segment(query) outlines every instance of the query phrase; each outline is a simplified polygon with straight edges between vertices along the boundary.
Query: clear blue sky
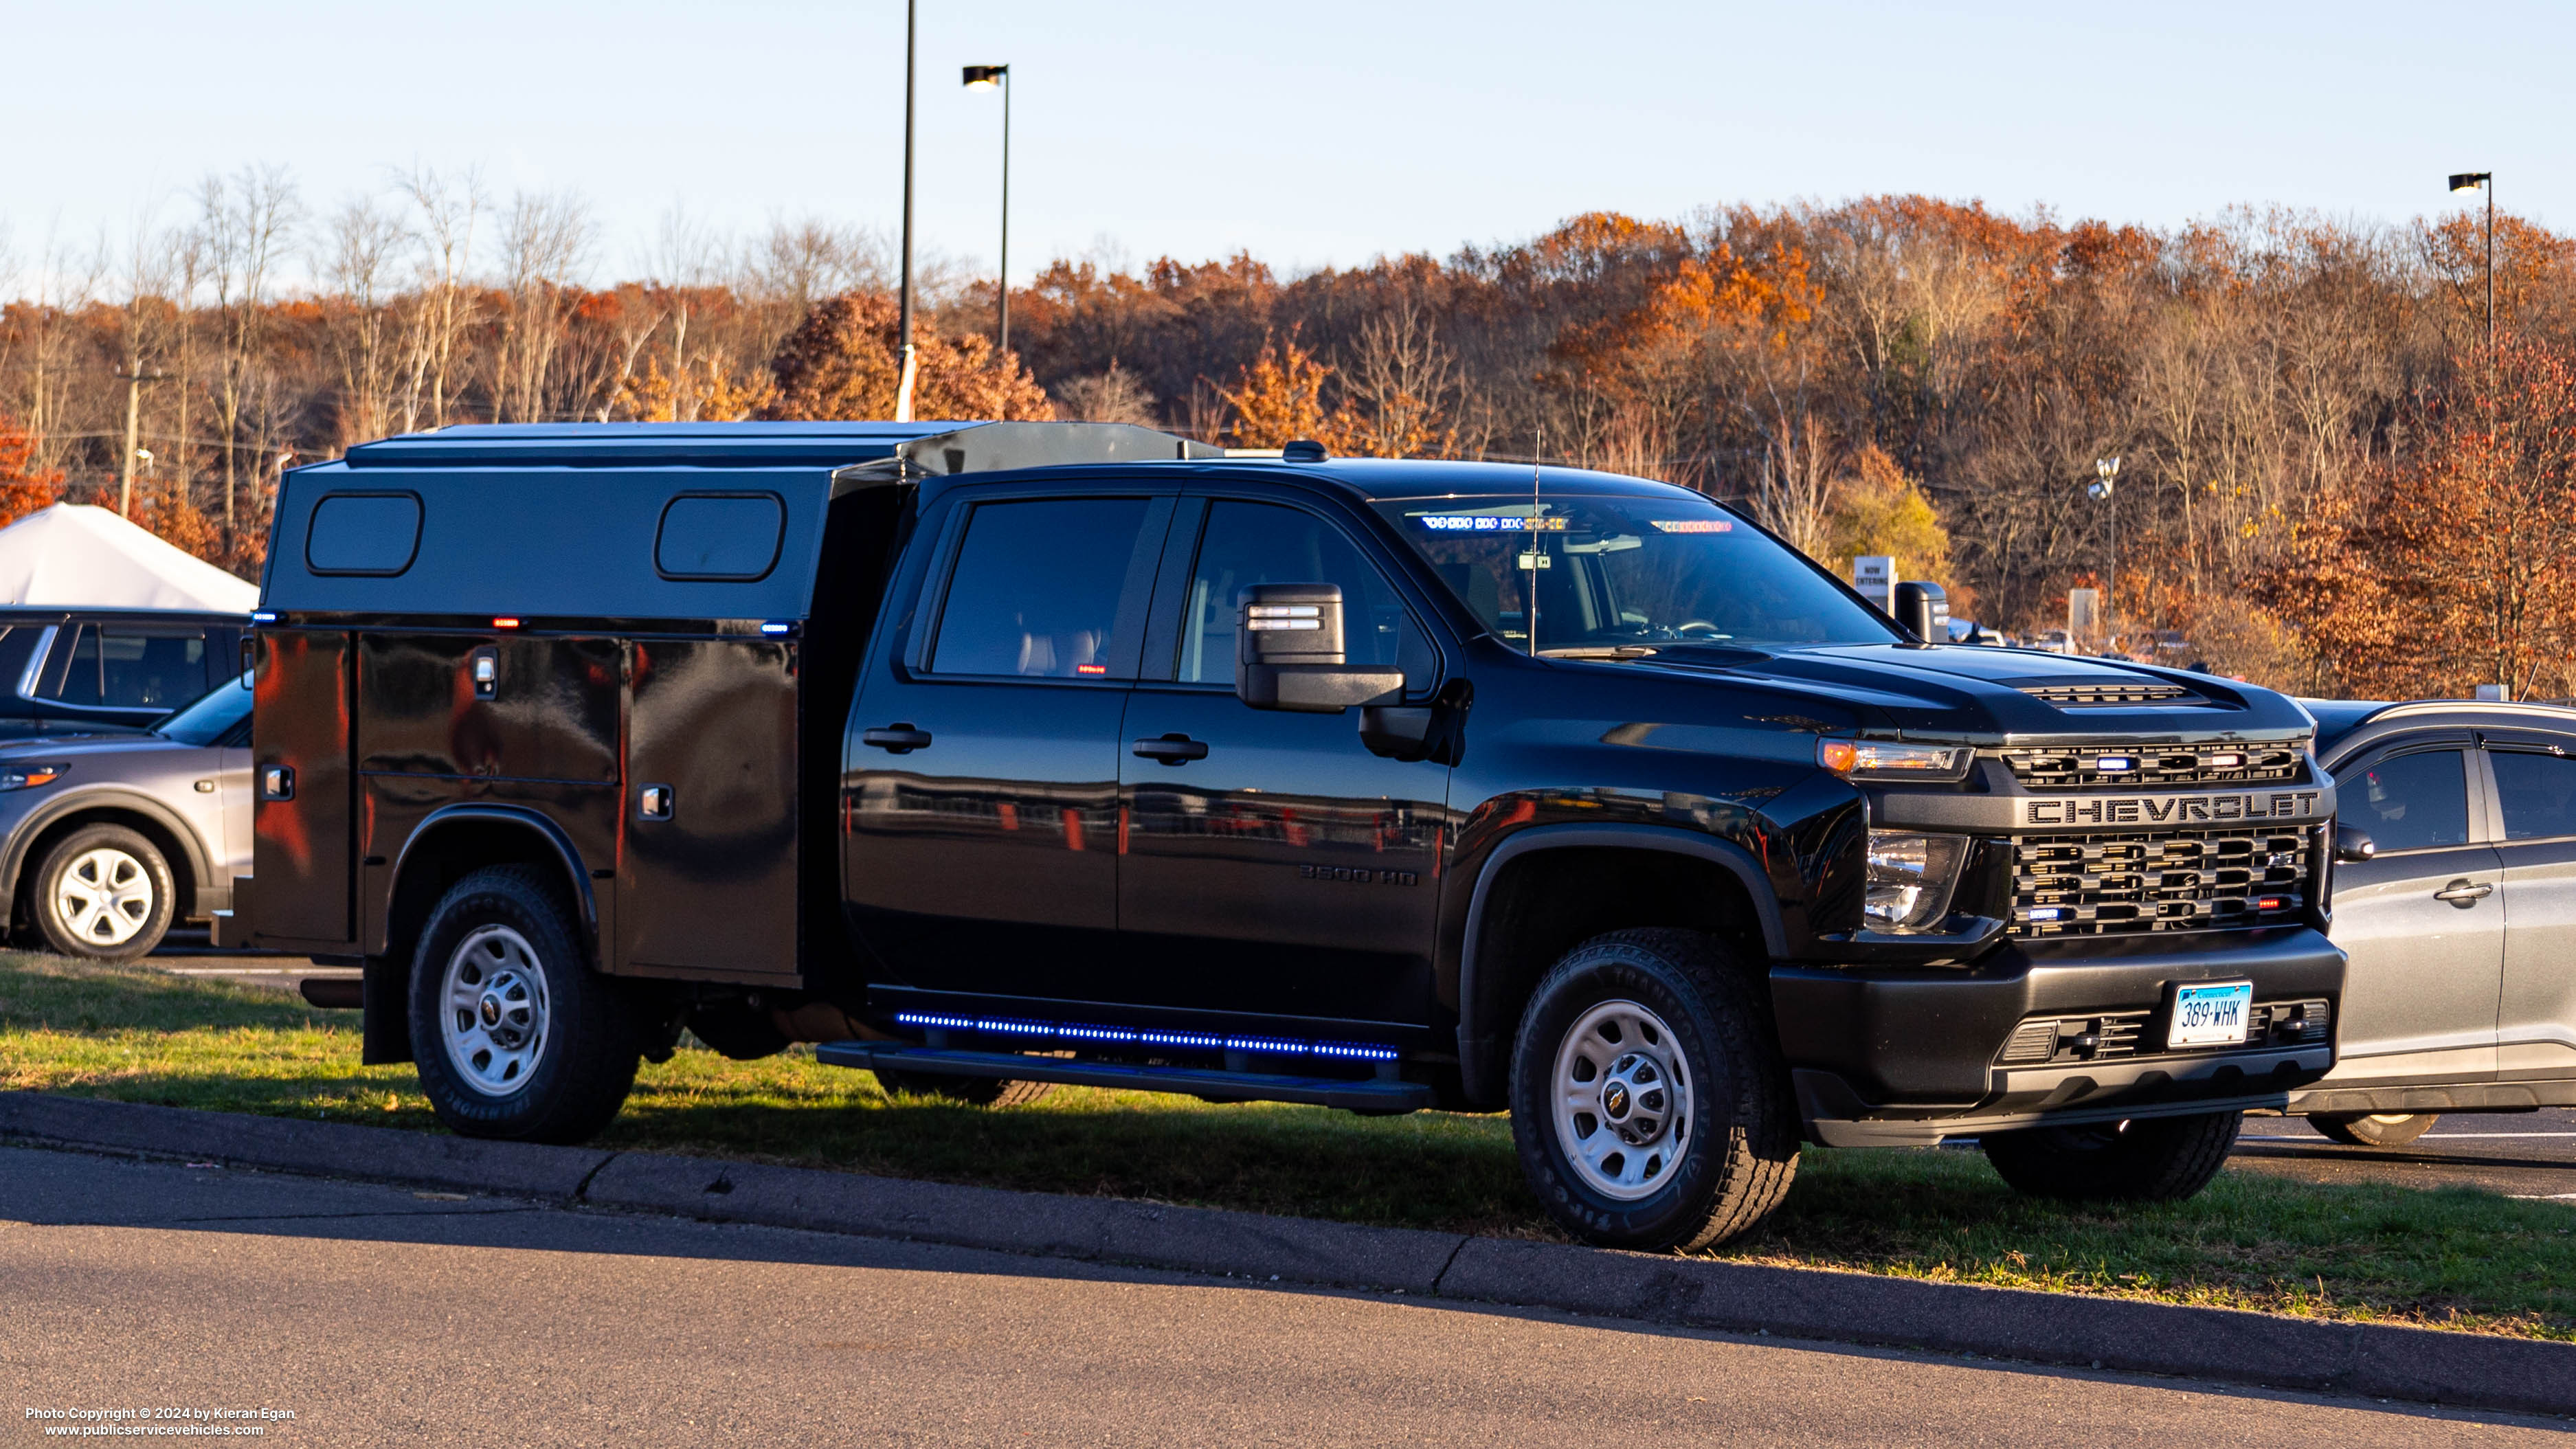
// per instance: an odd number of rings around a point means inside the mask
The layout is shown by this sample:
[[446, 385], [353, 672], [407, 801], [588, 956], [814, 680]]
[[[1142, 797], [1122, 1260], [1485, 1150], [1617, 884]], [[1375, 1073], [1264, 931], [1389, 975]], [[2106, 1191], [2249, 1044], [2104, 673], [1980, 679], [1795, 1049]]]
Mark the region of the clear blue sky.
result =
[[[989, 267], [995, 224], [999, 99], [959, 88], [961, 63], [1014, 65], [1014, 272], [1107, 242], [1137, 260], [1250, 250], [1288, 270], [1527, 236], [1585, 208], [1674, 217], [1704, 204], [1908, 191], [2164, 225], [2259, 201], [2391, 222], [2455, 205], [2440, 186], [2451, 169], [2495, 169], [2505, 207], [2563, 226], [2576, 223], [2565, 69], [2576, 56], [2576, 5], [2226, 2], [2138, 5], [1809, 3], [1441, 4], [1340, 0], [1263, 5], [922, 0], [918, 231], [925, 245]], [[731, 232], [804, 212], [892, 227], [899, 211], [901, 0], [367, 4], [274, 0], [150, 4], [0, 0], [0, 45], [17, 61], [0, 96], [0, 216], [23, 261], [52, 237], [124, 236], [139, 213], [184, 214], [183, 192], [206, 172], [266, 161], [289, 166], [317, 211], [414, 161], [481, 169], [490, 188], [577, 188], [603, 224], [602, 274], [627, 273], [674, 202]]]

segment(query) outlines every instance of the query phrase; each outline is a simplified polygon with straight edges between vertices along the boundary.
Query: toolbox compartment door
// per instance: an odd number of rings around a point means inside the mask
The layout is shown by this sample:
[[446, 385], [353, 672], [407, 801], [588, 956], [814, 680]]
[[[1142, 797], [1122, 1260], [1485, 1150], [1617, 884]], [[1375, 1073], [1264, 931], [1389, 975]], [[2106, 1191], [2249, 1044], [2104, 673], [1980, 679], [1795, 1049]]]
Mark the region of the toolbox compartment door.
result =
[[338, 954], [355, 947], [352, 905], [352, 635], [341, 631], [263, 629], [256, 632], [253, 757], [253, 875], [260, 883], [251, 924], [253, 942], [264, 946]]
[[640, 974], [787, 983], [799, 974], [799, 791], [798, 644], [787, 638], [638, 638], [630, 644], [627, 765], [621, 821], [616, 918], [620, 969]]

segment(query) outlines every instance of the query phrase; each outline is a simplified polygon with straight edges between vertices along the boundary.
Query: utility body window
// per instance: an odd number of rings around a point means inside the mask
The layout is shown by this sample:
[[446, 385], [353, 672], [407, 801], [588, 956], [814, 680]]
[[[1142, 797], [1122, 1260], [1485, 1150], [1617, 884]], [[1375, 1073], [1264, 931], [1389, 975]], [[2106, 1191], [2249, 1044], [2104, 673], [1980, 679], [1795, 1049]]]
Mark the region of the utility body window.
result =
[[1294, 507], [1219, 499], [1210, 506], [1187, 596], [1176, 677], [1180, 682], [1233, 683], [1237, 651], [1237, 595], [1246, 586], [1271, 583], [1322, 583], [1339, 585], [1343, 598], [1345, 659], [1351, 663], [1404, 668], [1409, 691], [1428, 687], [1434, 666], [1427, 641], [1390, 584], [1337, 530], [1320, 518]]
[[2496, 750], [2489, 752], [2508, 840], [2526, 840], [2576, 836], [2576, 759], [2530, 751]]
[[171, 710], [198, 697], [208, 689], [207, 643], [203, 630], [160, 630], [114, 625], [79, 625], [65, 669], [52, 695], [63, 704], [82, 707]]
[[1058, 678], [1128, 677], [1133, 671], [1113, 659], [1122, 598], [1149, 508], [1147, 499], [998, 501], [975, 506], [948, 585], [929, 665], [933, 673]]
[[2398, 755], [2381, 760], [2364, 771], [2351, 787], [2338, 792], [2342, 816], [2370, 835], [2381, 852], [2467, 845], [2469, 836], [2464, 753], [2455, 749]]

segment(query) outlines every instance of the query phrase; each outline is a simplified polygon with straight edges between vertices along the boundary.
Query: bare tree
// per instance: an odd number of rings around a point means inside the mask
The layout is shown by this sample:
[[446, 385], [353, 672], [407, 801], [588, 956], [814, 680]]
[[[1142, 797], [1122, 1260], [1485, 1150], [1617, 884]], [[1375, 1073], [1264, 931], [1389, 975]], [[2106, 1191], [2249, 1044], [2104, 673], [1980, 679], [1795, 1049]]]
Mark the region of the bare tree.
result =
[[417, 269], [401, 346], [401, 432], [447, 424], [462, 337], [475, 318], [475, 304], [468, 286], [476, 226], [488, 204], [475, 170], [451, 177], [417, 166], [399, 183], [416, 210], [413, 233]]
[[518, 194], [502, 222], [500, 286], [505, 301], [501, 340], [490, 359], [490, 385], [497, 421], [541, 421], [552, 417], [550, 385], [553, 366], [564, 343], [577, 277], [588, 262], [595, 234], [585, 202], [570, 192]]
[[390, 334], [394, 325], [392, 287], [401, 249], [411, 240], [400, 217], [384, 209], [374, 198], [358, 197], [345, 202], [331, 218], [319, 271], [336, 305], [325, 314], [341, 387], [337, 417], [340, 447], [357, 440], [380, 436], [388, 431], [395, 360]]
[[214, 290], [223, 350], [216, 399], [224, 482], [221, 534], [227, 556], [235, 550], [238, 536], [238, 496], [244, 468], [239, 454], [246, 395], [266, 324], [272, 271], [303, 215], [296, 188], [282, 167], [246, 167], [231, 178], [209, 175], [199, 188], [200, 227]]

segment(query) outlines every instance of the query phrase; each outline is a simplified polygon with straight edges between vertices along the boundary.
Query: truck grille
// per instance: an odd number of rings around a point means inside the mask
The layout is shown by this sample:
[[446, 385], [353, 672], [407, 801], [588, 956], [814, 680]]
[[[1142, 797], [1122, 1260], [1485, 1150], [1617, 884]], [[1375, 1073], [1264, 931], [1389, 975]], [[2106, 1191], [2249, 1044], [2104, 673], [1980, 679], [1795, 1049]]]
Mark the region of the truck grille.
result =
[[2118, 934], [2240, 928], [2296, 919], [2304, 908], [2303, 885], [2312, 875], [2314, 845], [2308, 832], [2265, 832], [2240, 828], [2204, 828], [2159, 834], [2074, 834], [2027, 836], [2015, 840], [2013, 932], [2025, 936]]
[[[2023, 1066], [2088, 1062], [2165, 1053], [2144, 1043], [2152, 1011], [2129, 1011], [2081, 1016], [2033, 1017], [2021, 1022], [1996, 1058], [1998, 1066]], [[2241, 1049], [2277, 1048], [2322, 1044], [2332, 1039], [2330, 1004], [2322, 999], [2254, 1004], [2249, 1017], [2247, 1040]], [[2240, 1049], [2224, 1047], [2185, 1049], [2196, 1051]]]
[[2302, 751], [2299, 747], [2223, 745], [2136, 747], [2110, 745], [2073, 748], [2013, 748], [2000, 753], [2018, 781], [2035, 789], [2160, 786], [2287, 781], [2299, 777]]

